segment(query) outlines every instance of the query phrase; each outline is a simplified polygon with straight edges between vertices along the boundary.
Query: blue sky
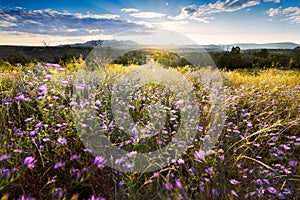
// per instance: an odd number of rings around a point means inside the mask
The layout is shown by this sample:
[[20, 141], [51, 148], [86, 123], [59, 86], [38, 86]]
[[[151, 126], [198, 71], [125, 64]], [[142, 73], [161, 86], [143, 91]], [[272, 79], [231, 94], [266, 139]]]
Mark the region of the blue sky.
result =
[[177, 42], [176, 37], [165, 37], [152, 33], [159, 29], [166, 29], [189, 38], [192, 42], [200, 44], [219, 44], [246, 43], [253, 42], [257, 43], [276, 42], [294, 42], [300, 44], [300, 0], [212, 0], [208, 1], [200, 0], [142, 0], [106, 0], [102, 1], [92, 0], [87, 1], [79, 0], [61, 0], [43, 1], [21, 0], [0, 0], [0, 44], [27, 45], [42, 45], [43, 41], [51, 45], [64, 44], [99, 39], [110, 39], [114, 38], [129, 39], [135, 39], [139, 42], [150, 42], [144, 38], [152, 34], [151, 40], [165, 40], [172, 44]]

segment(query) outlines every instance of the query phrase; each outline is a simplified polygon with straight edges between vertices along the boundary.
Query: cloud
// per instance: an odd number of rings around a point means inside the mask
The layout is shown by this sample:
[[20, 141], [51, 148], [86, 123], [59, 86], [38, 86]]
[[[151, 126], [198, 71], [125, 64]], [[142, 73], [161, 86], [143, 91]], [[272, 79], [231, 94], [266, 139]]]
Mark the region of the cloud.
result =
[[280, 11], [280, 8], [275, 8], [277, 9], [273, 8], [270, 8], [267, 12], [266, 10], [266, 14], [267, 14], [271, 17], [273, 17], [277, 15], [279, 15]]
[[264, 0], [264, 2], [269, 2], [280, 3], [282, 1], [280, 0]]
[[88, 13], [84, 14], [80, 13], [71, 13], [67, 11], [60, 12], [55, 10], [50, 9], [40, 10], [26, 10], [22, 9], [12, 10], [6, 10], [0, 9], [0, 25], [1, 31], [18, 32], [25, 32], [35, 34], [53, 35], [66, 36], [75, 36], [97, 34], [116, 34], [127, 30], [136, 29], [142, 29], [147, 27], [131, 22], [120, 20], [120, 15], [108, 14], [96, 14]]
[[300, 24], [300, 8], [298, 7], [290, 7], [283, 9], [280, 7], [278, 8], [271, 8], [265, 13], [267, 14], [271, 17], [279, 16], [283, 16], [283, 21], [287, 21], [293, 24]]
[[130, 16], [137, 18], [161, 18], [166, 16], [166, 14], [159, 13], [155, 12], [138, 12], [136, 13], [131, 13]]
[[203, 22], [207, 22], [207, 19], [202, 18], [203, 16], [210, 15], [218, 13], [227, 12], [232, 12], [240, 10], [244, 8], [247, 8], [260, 4], [260, 0], [228, 0], [224, 1], [218, 1], [215, 3], [204, 4], [199, 6], [193, 5], [187, 6], [182, 8], [180, 14], [174, 17], [170, 17], [171, 19], [178, 20], [192, 19]]
[[139, 12], [139, 9], [131, 8], [124, 8], [120, 10], [123, 12], [131, 13], [135, 12]]

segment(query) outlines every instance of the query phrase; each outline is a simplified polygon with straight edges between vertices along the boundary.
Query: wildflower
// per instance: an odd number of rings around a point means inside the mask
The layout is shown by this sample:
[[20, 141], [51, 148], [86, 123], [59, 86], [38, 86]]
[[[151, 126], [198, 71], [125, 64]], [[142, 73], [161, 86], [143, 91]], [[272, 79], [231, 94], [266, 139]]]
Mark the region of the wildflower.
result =
[[215, 173], [213, 169], [213, 167], [211, 167], [206, 169], [205, 168], [205, 172], [209, 174], [210, 175], [214, 174]]
[[55, 169], [65, 167], [65, 162], [61, 161], [60, 161], [56, 163], [54, 167]]
[[284, 194], [292, 194], [291, 190], [288, 188], [284, 188], [283, 191]]
[[7, 180], [9, 180], [11, 176], [11, 173], [10, 169], [4, 169], [2, 172], [2, 176], [1, 174], [2, 178], [3, 178]]
[[35, 200], [35, 198], [28, 196], [27, 197], [24, 195], [23, 195], [17, 199], [20, 200]]
[[90, 196], [88, 200], [105, 200], [105, 198], [101, 197], [100, 196], [96, 197], [93, 195], [91, 196]]
[[200, 160], [205, 158], [205, 152], [202, 150], [198, 150], [200, 151], [196, 151], [195, 150], [194, 155], [196, 159], [196, 160]]
[[169, 191], [170, 191], [174, 188], [173, 187], [170, 183], [166, 183], [165, 186], [165, 188]]
[[183, 159], [181, 158], [180, 158], [177, 160], [178, 164], [184, 164], [185, 163]]
[[76, 160], [80, 159], [81, 155], [79, 154], [75, 154], [70, 157], [70, 161]]
[[24, 152], [22, 149], [14, 149], [13, 151], [16, 153], [20, 153], [20, 154]]
[[133, 151], [129, 153], [127, 153], [128, 158], [129, 157], [132, 157], [136, 155], [137, 155], [137, 151]]
[[61, 144], [65, 144], [67, 142], [66, 138], [62, 137], [59, 137], [57, 141]]
[[56, 198], [61, 199], [62, 198], [64, 194], [64, 190], [61, 188], [56, 188], [54, 192], [53, 197]]
[[280, 192], [276, 194], [276, 197], [279, 199], [286, 199], [283, 193], [281, 192]]
[[72, 169], [72, 176], [71, 174], [72, 178], [79, 179], [81, 177], [81, 173], [79, 169]]
[[238, 197], [237, 192], [236, 194], [235, 190], [231, 190], [231, 194], [237, 197]]
[[125, 183], [122, 179], [118, 184], [120, 187], [125, 184]]
[[14, 98], [18, 101], [23, 101], [25, 98], [26, 97], [22, 94]]
[[180, 179], [176, 179], [175, 182], [176, 187], [179, 189], [183, 189], [182, 182], [181, 184]]
[[24, 163], [25, 166], [26, 164], [29, 169], [35, 168], [34, 167], [35, 162], [37, 162], [34, 157], [30, 156], [29, 156], [25, 158], [23, 163]]
[[94, 165], [98, 166], [96, 167], [100, 169], [104, 167], [104, 165], [103, 165], [105, 161], [105, 158], [101, 156], [97, 156], [96, 158], [95, 156]]
[[153, 178], [157, 178], [159, 175], [158, 171], [157, 173], [156, 171], [153, 175]]
[[50, 75], [46, 75], [45, 78], [47, 80], [51, 80], [52, 78], [52, 76]]
[[216, 196], [219, 196], [219, 192], [215, 189], [213, 188], [212, 190], [212, 194]]
[[70, 104], [68, 105], [72, 106], [76, 106], [77, 104], [77, 102], [70, 102]]
[[272, 194], [276, 194], [277, 193], [277, 189], [271, 186], [266, 189]]
[[290, 166], [294, 168], [295, 167], [298, 165], [298, 162], [294, 160], [290, 160], [289, 163]]
[[5, 154], [0, 157], [0, 161], [2, 161], [7, 160], [11, 158], [11, 155], [9, 154]]
[[235, 180], [236, 179], [232, 179], [231, 178], [230, 183], [234, 185], [239, 184], [239, 181]]
[[61, 68], [61, 65], [52, 63], [47, 63], [43, 65], [46, 66], [56, 68]]

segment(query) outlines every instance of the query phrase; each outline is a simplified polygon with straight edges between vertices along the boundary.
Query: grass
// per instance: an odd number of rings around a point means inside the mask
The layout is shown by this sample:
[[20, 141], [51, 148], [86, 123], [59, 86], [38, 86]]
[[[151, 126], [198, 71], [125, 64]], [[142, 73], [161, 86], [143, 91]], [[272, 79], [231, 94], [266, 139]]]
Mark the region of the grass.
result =
[[[66, 64], [62, 67], [36, 65], [1, 68], [0, 85], [0, 131], [1, 135], [0, 142], [0, 196], [4, 199], [80, 199], [245, 199], [297, 199], [300, 195], [300, 166], [299, 162], [300, 148], [300, 106], [300, 72], [295, 70], [281, 70], [275, 69], [222, 71], [223, 83], [222, 90], [225, 94], [220, 97], [225, 108], [224, 125], [220, 137], [212, 150], [204, 157], [199, 156], [205, 135], [211, 126], [219, 126], [210, 122], [213, 109], [210, 103], [210, 91], [202, 81], [202, 70], [179, 69], [193, 85], [200, 111], [197, 134], [187, 151], [168, 165], [155, 171], [140, 173], [122, 172], [106, 166], [108, 158], [95, 157], [84, 143], [77, 129], [74, 110], [80, 103], [71, 97], [77, 90], [71, 86], [75, 78], [72, 72], [84, 67], [84, 62]], [[97, 70], [93, 73], [95, 77], [101, 77], [96, 86], [96, 98], [93, 104], [98, 121], [107, 137], [117, 146], [132, 152], [145, 152], [162, 148], [171, 141], [180, 124], [180, 110], [176, 106], [177, 96], [168, 90], [155, 84], [149, 84], [138, 90], [130, 103], [131, 107], [130, 112], [135, 122], [147, 123], [153, 118], [147, 107], [158, 101], [163, 102], [162, 112], [166, 113], [167, 118], [163, 131], [158, 131], [155, 137], [141, 141], [135, 141], [133, 137], [127, 134], [115, 125], [111, 107], [111, 90], [116, 80], [137, 67], [136, 66], [124, 67], [117, 65], [112, 65], [106, 68], [106, 73]], [[122, 166], [130, 167], [128, 162]], [[83, 90], [82, 95], [89, 91]]]

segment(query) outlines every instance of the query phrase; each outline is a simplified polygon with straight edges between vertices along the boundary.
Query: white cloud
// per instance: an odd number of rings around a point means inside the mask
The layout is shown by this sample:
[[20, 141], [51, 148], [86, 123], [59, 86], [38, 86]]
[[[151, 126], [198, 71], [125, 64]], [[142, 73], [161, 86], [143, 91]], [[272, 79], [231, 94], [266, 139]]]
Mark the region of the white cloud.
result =
[[165, 14], [154, 12], [138, 12], [136, 13], [131, 13], [130, 16], [137, 18], [161, 18], [167, 15]]
[[131, 8], [124, 8], [120, 10], [123, 12], [131, 13], [135, 12], [139, 12], [139, 9]]
[[276, 8], [270, 8], [267, 12], [266, 10], [266, 14], [267, 14], [271, 17], [273, 17], [277, 15], [279, 15], [280, 11], [280, 7], [278, 8], [274, 9]]
[[300, 24], [300, 8], [298, 7], [290, 7], [283, 9], [280, 7], [278, 8], [273, 8], [269, 9], [266, 13], [271, 17], [280, 16], [278, 15], [283, 16], [283, 21], [287, 21], [291, 23], [293, 23]]
[[269, 2], [280, 3], [282, 1], [280, 0], [264, 0], [264, 2]]
[[183, 7], [180, 14], [174, 17], [169, 17], [172, 19], [177, 20], [194, 19], [198, 21], [205, 22], [207, 22], [207, 20], [203, 20], [202, 16], [210, 15], [218, 13], [227, 12], [232, 12], [240, 10], [244, 8], [247, 8], [260, 4], [260, 0], [233, 0], [219, 1], [219, 0], [215, 3], [211, 3], [198, 6], [194, 5], [186, 6], [188, 7]]

